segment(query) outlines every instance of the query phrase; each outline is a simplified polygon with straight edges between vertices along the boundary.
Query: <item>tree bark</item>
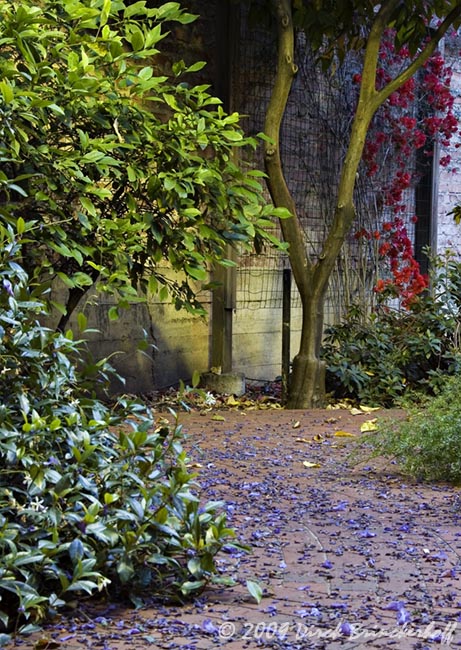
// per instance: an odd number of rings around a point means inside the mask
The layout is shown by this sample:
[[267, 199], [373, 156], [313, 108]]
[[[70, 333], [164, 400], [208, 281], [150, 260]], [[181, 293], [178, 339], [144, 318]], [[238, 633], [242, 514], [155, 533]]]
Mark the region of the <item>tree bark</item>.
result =
[[284, 240], [289, 243], [289, 256], [294, 279], [301, 297], [303, 315], [300, 348], [293, 362], [293, 370], [289, 387], [287, 404], [288, 408], [306, 408], [323, 405], [325, 397], [325, 365], [320, 360], [320, 348], [323, 331], [323, 321], [325, 286], [315, 284], [316, 267], [308, 257], [303, 232], [297, 215], [295, 203], [287, 186], [283, 172], [280, 151], [280, 126], [286, 107], [293, 79], [297, 70], [294, 60], [294, 35], [291, 0], [272, 0], [278, 27], [278, 57], [276, 74], [273, 90], [266, 115], [265, 132], [271, 140], [265, 147], [265, 164], [268, 177], [268, 187], [275, 206], [288, 208], [293, 217], [281, 220], [281, 227]]

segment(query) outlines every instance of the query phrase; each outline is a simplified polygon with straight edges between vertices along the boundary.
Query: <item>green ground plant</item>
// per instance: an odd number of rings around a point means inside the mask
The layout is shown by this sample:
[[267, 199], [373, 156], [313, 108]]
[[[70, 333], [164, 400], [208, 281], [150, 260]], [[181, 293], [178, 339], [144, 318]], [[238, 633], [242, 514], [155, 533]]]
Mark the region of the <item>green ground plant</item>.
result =
[[415, 298], [408, 309], [395, 310], [382, 302], [370, 316], [359, 307], [351, 309], [346, 319], [340, 324], [327, 329], [322, 355], [327, 365], [327, 387], [335, 397], [347, 397], [375, 405], [392, 406], [399, 403], [404, 398], [432, 392], [446, 376], [459, 372], [461, 365], [459, 334], [461, 322], [461, 265], [449, 253], [442, 257], [436, 257], [431, 261], [432, 267], [431, 289]]
[[407, 417], [403, 420], [381, 423], [377, 432], [361, 437], [358, 447], [352, 455], [355, 463], [359, 459], [382, 456], [395, 460], [403, 471], [421, 480], [446, 482], [459, 485], [461, 481], [461, 412], [459, 406], [461, 402], [461, 378], [456, 375], [451, 377], [447, 377], [439, 387], [435, 396], [427, 397], [422, 403], [409, 407]]
[[[98, 379], [83, 372], [84, 344], [71, 336], [45, 328], [40, 322], [45, 313], [41, 286], [33, 286], [21, 265], [21, 250], [34, 226], [18, 220], [18, 234], [10, 228], [0, 228], [0, 624], [5, 634], [15, 628], [24, 632], [80, 594], [93, 594], [109, 589], [112, 597], [124, 596], [139, 604], [145, 595], [181, 599], [200, 593], [208, 584], [229, 582], [218, 570], [214, 559], [224, 545], [236, 544], [234, 531], [227, 525], [221, 502], [200, 503], [197, 494], [199, 488], [182, 445], [181, 426], [156, 419], [148, 406], [123, 397], [110, 407], [95, 396]], [[107, 374], [111, 369], [100, 361], [100, 369]]]

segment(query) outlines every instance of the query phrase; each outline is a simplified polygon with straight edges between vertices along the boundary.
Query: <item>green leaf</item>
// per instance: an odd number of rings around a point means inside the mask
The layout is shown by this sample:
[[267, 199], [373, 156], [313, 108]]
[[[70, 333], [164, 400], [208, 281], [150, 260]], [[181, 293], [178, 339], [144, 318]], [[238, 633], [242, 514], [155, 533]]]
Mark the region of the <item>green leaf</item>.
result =
[[225, 130], [220, 133], [220, 136], [230, 141], [235, 142], [241, 141], [243, 138], [243, 136], [241, 132], [232, 130]]
[[145, 0], [140, 0], [128, 6], [124, 9], [124, 18], [130, 18], [135, 15], [141, 15], [145, 14], [146, 8], [146, 4]]
[[47, 108], [49, 109], [53, 112], [60, 115], [65, 115], [65, 112], [61, 107], [54, 103], [50, 103]]
[[135, 573], [134, 567], [131, 562], [123, 558], [117, 565], [117, 573], [119, 577], [122, 584], [127, 584], [133, 577]]
[[200, 558], [196, 557], [190, 559], [187, 563], [187, 567], [190, 573], [194, 576], [200, 577], [203, 573]]
[[135, 52], [139, 51], [143, 49], [145, 44], [144, 36], [142, 32], [139, 28], [135, 27], [130, 35], [128, 39], [132, 46]]
[[86, 330], [87, 326], [87, 318], [83, 312], [79, 312], [77, 316], [77, 323], [80, 331], [83, 332]]
[[20, 216], [17, 220], [16, 225], [16, 230], [18, 234], [18, 235], [22, 235], [25, 231], [25, 222], [23, 218], [21, 217]]
[[248, 591], [258, 604], [261, 602], [263, 595], [263, 591], [259, 583], [254, 581], [248, 580], [246, 582], [246, 586]]
[[92, 150], [92, 151], [87, 152], [81, 159], [83, 163], [95, 163], [99, 161], [105, 157], [105, 153], [101, 151], [96, 150]]
[[104, 26], [107, 22], [111, 11], [111, 0], [104, 0], [100, 18], [100, 27]]
[[91, 595], [99, 588], [96, 582], [88, 580], [78, 580], [70, 584], [66, 591], [83, 591]]
[[196, 280], [201, 281], [205, 281], [208, 277], [208, 273], [205, 269], [198, 267], [194, 267], [189, 264], [186, 263], [184, 268], [187, 274]]
[[190, 73], [197, 72], [201, 70], [206, 66], [206, 62], [202, 61], [200, 61], [193, 64], [187, 68], [187, 72]]
[[183, 595], [188, 596], [192, 593], [199, 591], [206, 585], [206, 580], [198, 580], [196, 581], [188, 581], [184, 582], [181, 586], [181, 591]]
[[113, 306], [109, 308], [108, 313], [109, 319], [112, 321], [118, 320], [119, 316], [119, 311], [117, 306]]
[[5, 102], [5, 103], [9, 103], [13, 101], [14, 97], [14, 92], [12, 87], [9, 81], [4, 79], [4, 80], [0, 81], [0, 91]]

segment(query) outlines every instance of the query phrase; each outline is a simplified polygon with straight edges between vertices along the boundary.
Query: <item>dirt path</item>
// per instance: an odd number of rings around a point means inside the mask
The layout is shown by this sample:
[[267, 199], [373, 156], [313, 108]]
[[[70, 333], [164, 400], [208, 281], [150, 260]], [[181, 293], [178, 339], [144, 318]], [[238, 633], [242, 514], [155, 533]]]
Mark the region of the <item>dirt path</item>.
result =
[[[461, 646], [461, 505], [456, 488], [439, 485], [423, 485], [403, 478], [392, 463], [372, 463], [351, 468], [346, 465], [352, 438], [338, 432], [358, 434], [362, 424], [377, 414], [352, 415], [347, 411], [289, 411], [276, 409], [261, 411], [231, 411], [184, 414], [180, 419], [188, 436], [187, 449], [199, 470], [204, 499], [225, 499], [230, 524], [237, 529], [240, 539], [254, 547], [251, 555], [223, 553], [219, 562], [223, 572], [236, 578], [237, 587], [211, 590], [193, 604], [182, 607], [154, 607], [136, 611], [113, 606], [97, 612], [86, 606], [38, 637], [18, 641], [18, 647], [114, 650], [158, 648], [196, 650], [223, 647], [229, 650], [270, 647], [280, 649], [335, 648], [428, 648]], [[257, 580], [264, 588], [264, 598], [257, 605], [245, 587], [246, 580]]]

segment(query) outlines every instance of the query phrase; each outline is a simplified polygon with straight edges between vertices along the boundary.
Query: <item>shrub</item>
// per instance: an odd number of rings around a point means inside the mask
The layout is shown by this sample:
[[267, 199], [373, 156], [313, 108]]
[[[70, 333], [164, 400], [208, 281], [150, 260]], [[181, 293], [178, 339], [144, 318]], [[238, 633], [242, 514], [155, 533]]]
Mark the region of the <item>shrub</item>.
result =
[[259, 140], [244, 137], [238, 113], [226, 114], [219, 99], [210, 95], [205, 84], [194, 85], [195, 74], [206, 64], [197, 62], [188, 67], [182, 60], [166, 63], [176, 44], [171, 42], [166, 53], [161, 52], [164, 37], [181, 25], [189, 25], [196, 17], [180, 7], [180, 3], [111, 0], [0, 0], [0, 204], [3, 219], [14, 225], [19, 217], [35, 219], [40, 226], [33, 232], [34, 243], [23, 250], [23, 265], [33, 274], [51, 280], [58, 276], [70, 293], [61, 325], [63, 330], [72, 309], [95, 282], [98, 290], [113, 293], [119, 302], [110, 309], [110, 316], [143, 297], [137, 290], [141, 287], [165, 300], [171, 295], [177, 308], [204, 310], [197, 295], [203, 282], [207, 283], [210, 264], [234, 265], [227, 257], [229, 244], [251, 250], [254, 242], [281, 245], [272, 233], [272, 217], [288, 213], [267, 203], [261, 182], [262, 173], [247, 166], [235, 152], [245, 149], [250, 157]]
[[30, 288], [27, 275], [19, 263], [20, 250], [11, 230], [0, 229], [0, 624], [6, 631], [16, 626], [25, 631], [79, 592], [96, 593], [111, 583], [111, 593], [128, 596], [136, 603], [146, 594], [178, 599], [199, 593], [209, 582], [227, 582], [218, 575], [215, 557], [225, 544], [233, 543], [234, 531], [228, 527], [219, 502], [200, 504], [196, 493], [197, 483], [188, 466], [180, 426], [156, 421], [146, 405], [121, 397], [112, 408], [96, 398], [76, 367], [83, 355], [82, 342], [45, 328], [39, 321], [44, 312], [39, 287]]
[[375, 312], [368, 316], [359, 308], [352, 309], [343, 323], [327, 329], [323, 350], [323, 356], [327, 364], [327, 387], [337, 397], [348, 397], [389, 407], [411, 392], [431, 393], [445, 375], [458, 372], [461, 367], [461, 358], [458, 338], [459, 334], [461, 301], [461, 264], [448, 256], [433, 259], [431, 290], [419, 295], [406, 310], [395, 311], [382, 303]]
[[404, 471], [420, 479], [442, 481], [457, 484], [461, 484], [461, 412], [459, 406], [461, 402], [461, 379], [458, 375], [446, 379], [435, 396], [426, 398], [419, 407], [414, 405], [408, 409], [408, 417], [404, 420], [381, 424], [379, 430], [360, 439], [354, 458], [362, 457], [366, 454], [373, 457], [380, 456], [393, 457]]

